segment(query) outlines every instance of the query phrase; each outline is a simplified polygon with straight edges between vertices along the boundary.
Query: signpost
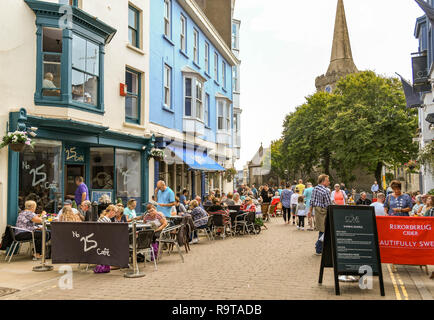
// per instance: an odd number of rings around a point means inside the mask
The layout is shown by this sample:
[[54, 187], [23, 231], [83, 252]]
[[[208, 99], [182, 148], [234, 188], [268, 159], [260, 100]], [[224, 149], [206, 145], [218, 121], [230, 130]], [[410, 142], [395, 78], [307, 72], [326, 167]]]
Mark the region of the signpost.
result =
[[334, 268], [335, 287], [336, 295], [340, 295], [339, 280], [339, 275], [345, 275], [362, 276], [366, 275], [379, 276], [381, 296], [385, 295], [382, 272], [375, 213], [374, 208], [366, 206], [330, 206], [328, 210], [324, 240], [324, 246], [321, 263], [319, 279], [321, 285], [323, 278], [324, 268]]

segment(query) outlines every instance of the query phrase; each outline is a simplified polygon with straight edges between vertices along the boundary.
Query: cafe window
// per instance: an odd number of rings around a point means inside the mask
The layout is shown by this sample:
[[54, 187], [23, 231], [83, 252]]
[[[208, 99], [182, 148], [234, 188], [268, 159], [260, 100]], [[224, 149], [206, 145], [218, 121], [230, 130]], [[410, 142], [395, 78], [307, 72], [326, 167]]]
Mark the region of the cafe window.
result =
[[42, 54], [43, 60], [43, 69], [42, 92], [42, 96], [53, 96], [60, 97], [61, 88], [61, 66], [62, 44], [62, 30], [60, 29], [43, 27], [43, 41], [42, 46], [43, 50]]
[[141, 205], [142, 201], [141, 196], [142, 192], [141, 187], [141, 153], [137, 151], [133, 151], [120, 149], [116, 149], [116, 198], [122, 200], [125, 207], [129, 199], [135, 199], [137, 203], [136, 212], [141, 213]]
[[114, 148], [90, 148], [90, 166], [91, 184], [91, 188], [97, 190], [114, 190]]
[[19, 208], [23, 211], [25, 202], [29, 200], [34, 200], [37, 204], [37, 213], [44, 211], [48, 213], [57, 213], [62, 203], [61, 177], [62, 167], [62, 143], [57, 141], [51, 141], [47, 140], [35, 139], [35, 144], [34, 149], [28, 148], [20, 153], [19, 182]]
[[99, 46], [90, 41], [75, 34], [74, 33], [72, 43], [72, 97], [73, 101], [96, 106], [98, 102], [98, 92], [99, 70]]

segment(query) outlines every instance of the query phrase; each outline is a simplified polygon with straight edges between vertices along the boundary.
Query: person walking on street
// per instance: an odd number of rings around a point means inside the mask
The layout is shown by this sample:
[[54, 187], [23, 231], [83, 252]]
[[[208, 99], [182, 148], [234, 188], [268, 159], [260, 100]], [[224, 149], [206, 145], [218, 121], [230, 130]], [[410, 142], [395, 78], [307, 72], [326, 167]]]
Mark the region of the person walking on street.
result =
[[325, 232], [325, 222], [327, 214], [327, 209], [331, 204], [331, 200], [329, 191], [328, 186], [330, 185], [329, 176], [325, 174], [321, 174], [318, 179], [318, 186], [315, 187], [312, 193], [311, 206], [309, 212], [311, 216], [313, 211], [315, 215], [315, 230], [319, 232], [318, 240], [315, 245], [316, 255], [321, 255], [323, 248], [323, 236]]
[[280, 198], [280, 200], [282, 204], [283, 218], [285, 222], [285, 224], [290, 224], [291, 214], [291, 197], [293, 193], [291, 189], [291, 184], [287, 183], [286, 187], [287, 188], [282, 191]]
[[[306, 208], [306, 212], [309, 212], [311, 204], [311, 200], [313, 189], [314, 189], [312, 183], [310, 182], [308, 182], [306, 186], [308, 187], [304, 190], [303, 195], [305, 200]], [[308, 217], [308, 221], [309, 227], [308, 231], [313, 231], [313, 222], [312, 215], [309, 215]]]
[[331, 200], [333, 205], [345, 205], [347, 200], [347, 197], [344, 191], [340, 190], [340, 186], [341, 185], [337, 184], [334, 186], [334, 190], [331, 194]]
[[298, 218], [298, 225], [297, 229], [300, 230], [304, 231], [305, 229], [305, 218], [307, 214], [306, 210], [306, 206], [304, 202], [304, 198], [303, 196], [299, 196], [298, 199], [298, 203], [296, 209], [296, 214]]
[[384, 206], [386, 215], [391, 216], [409, 216], [409, 213], [412, 209], [412, 202], [410, 196], [407, 194], [403, 194], [401, 190], [401, 181], [393, 180], [390, 185], [394, 193], [388, 195], [385, 202]]
[[291, 199], [291, 212], [293, 220], [293, 225], [296, 225], [296, 211], [298, 203], [299, 195], [299, 190], [296, 188], [294, 193], [292, 194]]

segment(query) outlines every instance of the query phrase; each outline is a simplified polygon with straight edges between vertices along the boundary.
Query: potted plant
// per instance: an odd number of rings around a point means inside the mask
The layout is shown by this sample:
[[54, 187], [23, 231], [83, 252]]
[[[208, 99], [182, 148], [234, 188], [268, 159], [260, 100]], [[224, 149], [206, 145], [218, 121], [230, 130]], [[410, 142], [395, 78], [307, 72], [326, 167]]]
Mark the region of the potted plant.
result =
[[409, 162], [404, 164], [404, 166], [407, 172], [410, 173], [417, 173], [418, 169], [419, 171], [419, 167], [420, 167], [418, 162], [414, 160], [410, 160]]
[[0, 146], [0, 148], [7, 147], [5, 146], [10, 146], [11, 149], [16, 152], [22, 152], [26, 146], [29, 146], [33, 148], [34, 144], [34, 140], [33, 142], [29, 137], [27, 132], [21, 131], [16, 131], [14, 132], [10, 132], [2, 138], [2, 142]]
[[164, 156], [164, 151], [160, 149], [154, 148], [150, 151], [149, 157], [150, 155], [150, 158], [153, 158], [158, 161], [162, 160]]
[[426, 171], [428, 168], [432, 171], [434, 171], [434, 142], [431, 142], [425, 146], [421, 151], [420, 149], [419, 157], [418, 159], [420, 163], [424, 165]]

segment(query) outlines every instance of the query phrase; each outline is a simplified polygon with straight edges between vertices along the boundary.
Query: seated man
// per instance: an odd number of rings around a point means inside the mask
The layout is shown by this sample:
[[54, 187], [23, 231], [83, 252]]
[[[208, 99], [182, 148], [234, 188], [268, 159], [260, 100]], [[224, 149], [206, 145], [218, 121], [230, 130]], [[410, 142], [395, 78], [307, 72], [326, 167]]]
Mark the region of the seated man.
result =
[[[72, 208], [72, 201], [70, 200], [65, 200], [64, 203], [64, 207], [68, 207], [72, 209], [73, 213], [78, 215], [80, 214], [78, 210], [74, 208]], [[59, 220], [63, 212], [63, 207], [59, 212], [57, 216], [57, 220]]]

